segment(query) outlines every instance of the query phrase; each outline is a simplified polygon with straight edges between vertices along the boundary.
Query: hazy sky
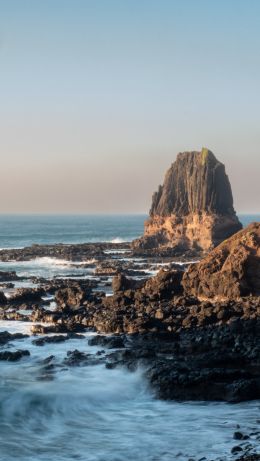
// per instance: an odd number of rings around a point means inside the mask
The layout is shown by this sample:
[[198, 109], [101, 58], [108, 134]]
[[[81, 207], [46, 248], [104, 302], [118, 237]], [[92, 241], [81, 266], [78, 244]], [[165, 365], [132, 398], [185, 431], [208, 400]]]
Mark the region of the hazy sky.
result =
[[1, 157], [0, 212], [145, 212], [149, 209], [152, 193], [162, 181], [165, 173], [179, 151], [194, 150], [207, 146], [224, 162], [232, 184], [236, 210], [244, 212], [260, 211], [260, 0], [0, 0], [0, 151]]

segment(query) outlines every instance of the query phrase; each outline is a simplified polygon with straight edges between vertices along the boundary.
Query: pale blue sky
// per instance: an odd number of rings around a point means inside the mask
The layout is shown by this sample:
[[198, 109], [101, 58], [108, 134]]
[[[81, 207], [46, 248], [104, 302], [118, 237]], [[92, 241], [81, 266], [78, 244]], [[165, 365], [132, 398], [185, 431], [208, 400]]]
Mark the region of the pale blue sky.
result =
[[162, 181], [165, 172], [179, 151], [209, 147], [225, 164], [232, 183], [236, 209], [245, 212], [260, 211], [260, 126], [260, 2], [256, 0], [6, 0], [0, 0], [0, 151], [1, 155], [0, 212], [145, 212], [149, 209], [152, 193]]

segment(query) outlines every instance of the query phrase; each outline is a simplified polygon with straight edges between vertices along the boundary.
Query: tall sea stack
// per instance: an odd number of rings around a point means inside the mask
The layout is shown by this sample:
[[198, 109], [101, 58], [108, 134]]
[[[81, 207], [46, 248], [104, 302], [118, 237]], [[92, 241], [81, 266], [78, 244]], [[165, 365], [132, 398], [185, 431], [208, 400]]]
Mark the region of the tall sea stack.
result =
[[195, 250], [207, 252], [238, 231], [242, 228], [233, 207], [233, 198], [230, 183], [223, 164], [219, 162], [210, 150], [203, 148], [201, 152], [196, 151], [179, 153], [176, 160], [167, 171], [164, 182], [153, 196], [149, 219], [145, 223], [145, 229], [144, 236], [134, 242], [134, 247], [147, 249], [151, 248], [166, 247], [175, 248], [179, 251]]

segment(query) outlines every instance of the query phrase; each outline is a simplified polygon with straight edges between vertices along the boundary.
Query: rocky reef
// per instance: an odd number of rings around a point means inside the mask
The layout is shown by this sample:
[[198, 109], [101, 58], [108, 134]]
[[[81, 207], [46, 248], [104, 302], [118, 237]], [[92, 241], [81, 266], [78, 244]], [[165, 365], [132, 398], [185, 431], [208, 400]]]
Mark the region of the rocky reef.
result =
[[[162, 399], [199, 400], [223, 400], [235, 402], [260, 398], [260, 254], [260, 223], [254, 223], [224, 242], [198, 263], [193, 263], [187, 268], [177, 263], [165, 266], [153, 277], [136, 277], [128, 265], [125, 273], [118, 271], [112, 282], [113, 296], [108, 296], [97, 288], [97, 282], [85, 279], [56, 279], [49, 281], [37, 279], [37, 288], [20, 288], [11, 296], [2, 298], [0, 316], [1, 320], [19, 320], [37, 322], [32, 328], [33, 335], [66, 334], [66, 340], [86, 331], [95, 331], [101, 335], [93, 339], [93, 343], [112, 349], [106, 357], [102, 355], [102, 362], [109, 368], [124, 366], [131, 370], [141, 366], [148, 381], [157, 396]], [[75, 365], [88, 362], [88, 358], [80, 351], [76, 351], [67, 359]], [[47, 343], [64, 341], [62, 336], [37, 338], [34, 344], [43, 346]], [[3, 355], [1, 360], [21, 360], [21, 352], [17, 355]], [[55, 308], [50, 308], [49, 294], [54, 295]], [[12, 340], [10, 335], [4, 334], [3, 342]], [[108, 259], [107, 263], [113, 272], [112, 261]], [[97, 356], [93, 363], [99, 363]]]
[[149, 248], [166, 247], [175, 249], [182, 252], [193, 250], [207, 252], [238, 231], [242, 228], [234, 210], [231, 186], [223, 164], [219, 162], [210, 150], [203, 148], [201, 152], [196, 151], [179, 153], [176, 160], [167, 171], [164, 182], [153, 196], [149, 219], [145, 224], [144, 236], [134, 242], [133, 248]]

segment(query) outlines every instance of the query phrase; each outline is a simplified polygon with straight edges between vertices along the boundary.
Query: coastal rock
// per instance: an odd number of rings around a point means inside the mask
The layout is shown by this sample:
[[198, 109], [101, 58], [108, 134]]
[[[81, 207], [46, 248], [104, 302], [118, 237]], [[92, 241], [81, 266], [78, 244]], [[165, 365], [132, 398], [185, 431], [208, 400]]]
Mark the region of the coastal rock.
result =
[[122, 274], [120, 274], [113, 279], [112, 286], [114, 293], [124, 292], [128, 298], [131, 297], [138, 299], [143, 297], [155, 300], [156, 299], [171, 299], [174, 295], [178, 295], [183, 293], [181, 282], [184, 273], [180, 270], [173, 270], [161, 269], [155, 276], [150, 278], [147, 280], [136, 280], [128, 278]]
[[215, 249], [200, 262], [196, 264], [192, 264], [184, 275], [182, 283], [186, 294], [208, 299], [218, 299], [229, 300], [251, 295], [260, 296], [260, 223], [252, 223], [246, 228], [225, 241]]
[[144, 285], [145, 281], [141, 280], [142, 281], [138, 280], [131, 279], [127, 277], [123, 274], [118, 274], [113, 278], [112, 285], [113, 292], [116, 293], [121, 291], [132, 290], [139, 288]]
[[0, 345], [2, 346], [13, 340], [17, 340], [22, 339], [29, 337], [29, 335], [20, 333], [14, 333], [12, 334], [7, 331], [2, 331], [4, 332], [0, 332]]
[[13, 249], [4, 249], [0, 250], [0, 261], [27, 261], [43, 257], [52, 258], [54, 262], [60, 259], [69, 261], [66, 263], [70, 266], [69, 262], [75, 262], [84, 261], [87, 268], [88, 267], [92, 267], [95, 258], [99, 258], [104, 256], [104, 252], [108, 250], [124, 250], [130, 246], [126, 243], [116, 243], [106, 242], [100, 243], [71, 244], [53, 244], [46, 245], [34, 244], [28, 247]]
[[44, 346], [45, 344], [54, 343], [59, 343], [64, 342], [71, 339], [84, 339], [85, 337], [86, 336], [75, 333], [69, 333], [71, 334], [64, 335], [60, 335], [46, 336], [38, 338], [32, 341], [32, 344], [39, 346]]
[[22, 357], [31, 355], [29, 354], [31, 353], [27, 350], [18, 350], [14, 351], [1, 351], [0, 354], [0, 361], [12, 361], [12, 362], [20, 360]]
[[56, 291], [55, 296], [55, 300], [59, 307], [63, 309], [69, 308], [70, 309], [76, 309], [80, 307], [87, 298], [91, 292], [91, 289], [87, 290], [82, 289], [80, 286], [73, 286], [67, 288], [61, 289]]
[[149, 219], [145, 224], [144, 236], [133, 243], [133, 248], [144, 248], [169, 247], [183, 252], [192, 250], [203, 251], [208, 251], [238, 231], [242, 228], [233, 208], [233, 198], [230, 183], [223, 164], [217, 160], [213, 153], [204, 147], [201, 152], [189, 152], [179, 153], [176, 160], [167, 172], [165, 178], [164, 183], [153, 196]]
[[143, 292], [145, 296], [154, 299], [160, 299], [167, 300], [172, 299], [174, 295], [179, 295], [183, 293], [183, 291], [181, 283], [183, 275], [183, 272], [179, 270], [169, 270], [161, 269], [156, 276], [151, 278], [146, 282], [144, 287]]
[[0, 293], [0, 306], [6, 305], [7, 303], [7, 299], [5, 295], [1, 290]]
[[27, 303], [29, 304], [37, 302], [41, 302], [42, 298], [43, 297], [45, 293], [44, 289], [40, 288], [20, 288], [15, 291], [15, 292], [8, 300], [9, 305], [10, 304], [20, 304]]
[[0, 271], [0, 280], [1, 282], [12, 281], [10, 280], [15, 281], [19, 280], [20, 277], [18, 277], [15, 271]]

